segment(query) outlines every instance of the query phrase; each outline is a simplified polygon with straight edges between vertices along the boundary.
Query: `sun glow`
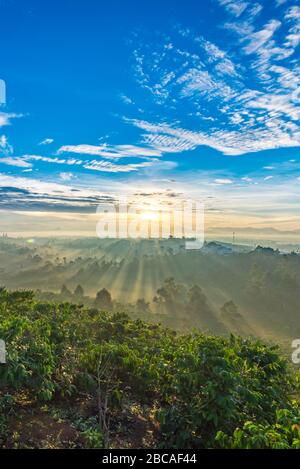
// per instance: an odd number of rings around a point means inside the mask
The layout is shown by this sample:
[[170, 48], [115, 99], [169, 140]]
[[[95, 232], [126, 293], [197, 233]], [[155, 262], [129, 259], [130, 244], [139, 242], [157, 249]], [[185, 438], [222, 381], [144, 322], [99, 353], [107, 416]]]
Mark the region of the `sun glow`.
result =
[[142, 212], [140, 216], [142, 220], [151, 221], [155, 221], [159, 220], [159, 214], [155, 212]]

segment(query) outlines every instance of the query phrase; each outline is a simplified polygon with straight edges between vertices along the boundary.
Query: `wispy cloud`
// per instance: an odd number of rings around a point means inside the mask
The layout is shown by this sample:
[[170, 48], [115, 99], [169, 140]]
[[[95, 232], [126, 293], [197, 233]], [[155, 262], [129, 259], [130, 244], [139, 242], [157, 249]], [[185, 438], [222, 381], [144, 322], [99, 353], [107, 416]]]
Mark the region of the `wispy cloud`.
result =
[[129, 105], [134, 104], [134, 102], [131, 98], [124, 94], [120, 94], [120, 98], [123, 103]]
[[225, 178], [218, 178], [214, 180], [214, 183], [218, 185], [224, 185], [233, 184], [233, 181], [231, 179]]
[[287, 11], [285, 15], [285, 19], [287, 20], [290, 27], [289, 28], [289, 32], [286, 38], [286, 43], [284, 44], [288, 47], [292, 47], [294, 49], [299, 45], [300, 41], [300, 7], [295, 5], [295, 6], [290, 7]]
[[45, 139], [38, 143], [40, 144], [37, 145], [49, 145], [53, 143], [54, 141], [54, 139], [52, 138], [47, 138]]
[[277, 20], [270, 20], [264, 27], [264, 28], [258, 31], [254, 32], [246, 37], [247, 44], [243, 49], [246, 54], [252, 54], [256, 52], [270, 40], [277, 29], [281, 26], [281, 22]]
[[6, 126], [11, 124], [11, 120], [15, 118], [19, 118], [22, 117], [22, 114], [11, 113], [1, 112], [0, 113], [0, 127]]
[[76, 165], [82, 165], [83, 161], [78, 159], [72, 158], [66, 158], [50, 157], [38, 155], [24, 155], [22, 158], [27, 161], [38, 161], [46, 163], [63, 165], [67, 165], [71, 166]]
[[288, 1], [286, 0], [275, 0], [276, 6], [280, 6], [286, 3]]
[[61, 172], [59, 175], [60, 179], [64, 181], [68, 181], [72, 180], [74, 176], [73, 173], [69, 172]]
[[[195, 149], [197, 145], [193, 142], [183, 138], [182, 137], [172, 136], [164, 134], [158, 134], [149, 132], [151, 133], [143, 135], [143, 141], [160, 152], [161, 154], [172, 153], [180, 153], [186, 151]], [[146, 131], [147, 125], [145, 129]]]
[[123, 158], [131, 158], [133, 157], [138, 158], [153, 157], [157, 157], [161, 156], [161, 152], [155, 149], [151, 148], [143, 147], [132, 145], [109, 145], [107, 144], [98, 146], [86, 144], [79, 145], [66, 145], [59, 148], [58, 154], [65, 153], [75, 153], [83, 155], [93, 155], [108, 159], [117, 160]]
[[240, 0], [234, 0], [236, 1], [228, 0], [218, 0], [219, 4], [225, 7], [228, 12], [236, 17], [238, 17], [244, 12], [248, 5], [248, 2], [247, 2]]
[[134, 68], [137, 82], [159, 108], [157, 112], [163, 123], [153, 123], [153, 119], [146, 120], [130, 119], [133, 124], [148, 132], [144, 137], [144, 141], [165, 153], [192, 150], [202, 145], [206, 145], [228, 155], [235, 155], [279, 148], [300, 146], [300, 119], [299, 93], [300, 63], [294, 52], [300, 39], [300, 9], [297, 5], [277, 10], [277, 17], [266, 19], [266, 11], [264, 11], [265, 23], [261, 24], [263, 5], [254, 2], [222, 0], [215, 0], [227, 11], [230, 22], [221, 23], [220, 27], [225, 27], [229, 34], [222, 46], [207, 39], [188, 28], [176, 27], [170, 35], [161, 36], [159, 41], [146, 47], [140, 46], [134, 50]]
[[[96, 160], [69, 158], [49, 157], [38, 155], [25, 155], [19, 158], [13, 157], [9, 158], [0, 158], [0, 162], [16, 166], [29, 167], [33, 166], [30, 162], [39, 162], [57, 165], [62, 165], [82, 167], [89, 170], [111, 173], [126, 173], [141, 170], [158, 164], [159, 160], [156, 158], [152, 158], [146, 157], [147, 161], [139, 163], [132, 163], [116, 164], [110, 161], [104, 160]], [[60, 172], [60, 179], [67, 181], [72, 179], [73, 174], [69, 172]]]
[[100, 161], [94, 160], [84, 165], [84, 168], [96, 171], [104, 172], [119, 173], [129, 172], [136, 171], [143, 168], [149, 167], [153, 165], [153, 162], [147, 162], [118, 165], [108, 161]]
[[32, 166], [32, 164], [31, 164], [22, 158], [18, 157], [4, 157], [0, 158], [0, 164], [1, 164], [18, 167], [23, 168], [31, 168]]
[[0, 138], [0, 154], [8, 155], [12, 153], [13, 152], [13, 148], [9, 143], [7, 138], [5, 135], [1, 135]]
[[152, 134], [157, 134], [159, 140], [165, 137], [175, 138], [177, 142], [177, 147], [180, 148], [180, 145], [186, 147], [194, 148], [202, 146], [208, 146], [227, 155], [238, 155], [267, 149], [278, 148], [285, 146], [293, 147], [299, 145], [300, 139], [299, 133], [292, 138], [293, 131], [289, 134], [284, 132], [279, 123], [274, 120], [274, 128], [271, 127], [272, 121], [269, 122], [270, 129], [244, 129], [244, 132], [238, 131], [220, 130], [212, 133], [208, 132], [197, 132], [188, 130], [183, 128], [168, 124], [152, 123], [146, 121], [134, 120], [131, 122], [138, 127]]

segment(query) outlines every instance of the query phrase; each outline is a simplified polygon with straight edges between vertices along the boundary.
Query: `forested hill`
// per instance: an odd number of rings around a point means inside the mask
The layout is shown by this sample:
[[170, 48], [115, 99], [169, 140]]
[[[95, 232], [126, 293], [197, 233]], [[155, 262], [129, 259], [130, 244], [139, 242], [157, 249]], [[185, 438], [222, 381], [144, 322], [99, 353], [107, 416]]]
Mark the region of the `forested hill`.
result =
[[[157, 240], [65, 239], [37, 239], [33, 240], [0, 238], [0, 283], [11, 289], [24, 288], [54, 293], [47, 298], [66, 299], [73, 302], [82, 301], [86, 304], [92, 304], [98, 292], [106, 288], [115, 305], [121, 303], [128, 313], [134, 312], [145, 319], [160, 320], [172, 328], [194, 327], [219, 333], [223, 327], [220, 322], [231, 332], [268, 338], [290, 339], [300, 335], [298, 307], [300, 303], [300, 257], [297, 253], [284, 254], [270, 248], [251, 248], [215, 242], [207, 243], [201, 251], [187, 251], [183, 240]], [[78, 286], [82, 295], [73, 295]]]

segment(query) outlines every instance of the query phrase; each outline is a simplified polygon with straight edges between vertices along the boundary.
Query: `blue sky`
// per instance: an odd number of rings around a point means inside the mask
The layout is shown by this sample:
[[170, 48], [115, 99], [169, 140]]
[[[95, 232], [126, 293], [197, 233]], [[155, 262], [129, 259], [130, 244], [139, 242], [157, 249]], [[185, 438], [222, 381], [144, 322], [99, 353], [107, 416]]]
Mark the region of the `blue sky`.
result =
[[153, 200], [170, 195], [174, 197], [193, 197], [205, 202], [210, 226], [271, 226], [281, 229], [296, 229], [299, 221], [300, 153], [299, 77], [300, 7], [298, 0], [263, 0], [256, 2], [244, 0], [170, 1], [65, 0], [53, 2], [1, 0], [0, 5], [1, 31], [0, 79], [6, 82], [6, 103], [0, 106], [0, 204], [4, 229], [24, 229], [29, 219], [31, 225], [46, 224], [52, 218], [88, 225], [98, 203], [127, 192]]

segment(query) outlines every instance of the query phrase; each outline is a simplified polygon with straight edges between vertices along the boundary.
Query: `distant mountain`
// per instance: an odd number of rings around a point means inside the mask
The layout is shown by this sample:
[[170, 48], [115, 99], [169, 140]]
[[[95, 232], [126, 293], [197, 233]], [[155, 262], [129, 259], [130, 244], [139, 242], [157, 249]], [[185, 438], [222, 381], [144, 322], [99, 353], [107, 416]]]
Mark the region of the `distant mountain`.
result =
[[206, 230], [209, 233], [223, 233], [228, 232], [228, 234], [232, 234], [234, 231], [237, 235], [238, 233], [249, 234], [257, 234], [278, 235], [292, 235], [290, 236], [300, 235], [300, 230], [279, 230], [275, 228], [271, 227], [258, 228], [250, 227], [211, 227]]

